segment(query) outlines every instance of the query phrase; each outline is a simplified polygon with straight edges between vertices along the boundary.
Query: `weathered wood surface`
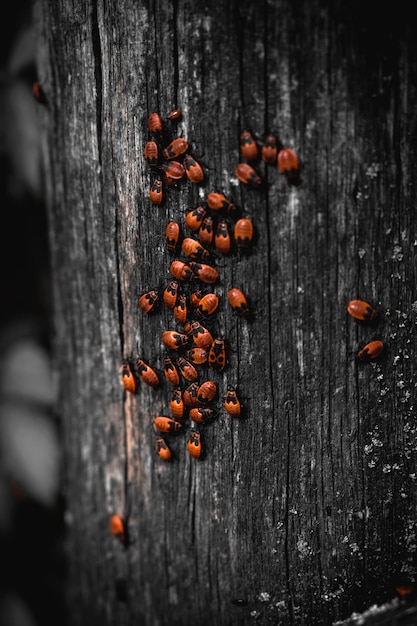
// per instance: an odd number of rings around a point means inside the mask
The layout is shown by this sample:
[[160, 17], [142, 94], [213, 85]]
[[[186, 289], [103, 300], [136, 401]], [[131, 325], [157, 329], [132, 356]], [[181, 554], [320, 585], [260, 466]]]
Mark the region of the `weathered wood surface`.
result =
[[[338, 2], [219, 2], [207, 3], [122, 0], [118, 3], [36, 0], [35, 7], [39, 49], [39, 75], [49, 102], [39, 113], [45, 129], [45, 172], [53, 268], [56, 369], [60, 384], [59, 410], [64, 430], [71, 624], [306, 624], [328, 624], [393, 596], [395, 585], [415, 578], [416, 489], [415, 357], [416, 333], [416, 68], [415, 28], [403, 12], [393, 16]], [[172, 313], [165, 308], [148, 318], [137, 307], [137, 297], [151, 287], [163, 288], [171, 278], [163, 231], [169, 219], [184, 220], [186, 208], [198, 205], [212, 189], [227, 193], [255, 223], [257, 236], [251, 255], [218, 260], [220, 281], [215, 290], [223, 300], [213, 328], [231, 342], [230, 366], [216, 378], [222, 395], [227, 385], [236, 385], [246, 406], [245, 419], [230, 419], [222, 409], [214, 422], [203, 426], [205, 458], [197, 462], [187, 454], [184, 434], [171, 438], [175, 459], [166, 465], [155, 454], [152, 418], [168, 411], [169, 385], [154, 390], [140, 383], [137, 396], [125, 395], [118, 378], [121, 359], [142, 356], [162, 372], [164, 352], [160, 332], [173, 326]], [[184, 111], [177, 132], [188, 138], [206, 173], [205, 186], [186, 184], [168, 191], [165, 206], [153, 207], [148, 196], [151, 174], [143, 159], [148, 113], [158, 110], [164, 118], [175, 105]], [[257, 166], [266, 183], [262, 190], [248, 190], [234, 178], [240, 131], [247, 126], [260, 138], [270, 129], [301, 156], [301, 185], [290, 188], [275, 167]], [[382, 314], [376, 327], [362, 326], [346, 314], [346, 303], [356, 296], [372, 302]], [[245, 288], [256, 316], [251, 323], [236, 318], [226, 304], [226, 292], [232, 285]], [[363, 366], [355, 361], [357, 345], [377, 335], [389, 346], [384, 360]], [[131, 545], [125, 551], [108, 532], [109, 515], [127, 512]]]

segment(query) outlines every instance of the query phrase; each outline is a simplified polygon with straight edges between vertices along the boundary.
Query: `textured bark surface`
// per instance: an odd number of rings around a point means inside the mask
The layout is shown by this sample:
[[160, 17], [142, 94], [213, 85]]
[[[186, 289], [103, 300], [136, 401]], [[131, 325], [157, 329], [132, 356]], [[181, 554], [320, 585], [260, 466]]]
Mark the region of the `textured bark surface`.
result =
[[[49, 103], [38, 112], [45, 131], [45, 175], [53, 269], [55, 332], [55, 365], [60, 384], [59, 412], [63, 425], [66, 462], [65, 487], [68, 509], [69, 606], [72, 624], [208, 624], [328, 624], [393, 596], [396, 585], [415, 580], [416, 489], [415, 354], [416, 338], [416, 69], [415, 27], [403, 12], [394, 18], [342, 2], [187, 2], [36, 0], [35, 7], [39, 49], [38, 68]], [[178, 326], [168, 308], [148, 317], [139, 310], [136, 298], [149, 288], [163, 289], [171, 278], [168, 267], [173, 257], [165, 248], [165, 226], [173, 218], [184, 228], [185, 210], [205, 201], [208, 192], [218, 190], [233, 198], [245, 216], [252, 217], [257, 232], [251, 254], [217, 259], [221, 304], [212, 327], [215, 335], [226, 337], [230, 344], [229, 363], [223, 374], [212, 375], [220, 389], [217, 418], [202, 427], [204, 460], [191, 459], [186, 450], [186, 434], [169, 437], [175, 459], [166, 464], [155, 455], [152, 418], [169, 410], [170, 389], [164, 380], [157, 390], [140, 383], [137, 395], [126, 395], [120, 383], [121, 359], [142, 357], [162, 373], [164, 353], [161, 331]], [[184, 116], [171, 132], [186, 137], [206, 173], [205, 184], [168, 188], [163, 206], [152, 206], [148, 194], [152, 175], [143, 158], [149, 112], [158, 111], [164, 119], [178, 105]], [[283, 145], [295, 149], [301, 160], [301, 185], [290, 187], [275, 166], [256, 165], [265, 182], [261, 190], [248, 189], [233, 176], [239, 157], [239, 132], [249, 127], [260, 141], [266, 132], [275, 131]], [[348, 300], [359, 297], [371, 302], [382, 315], [375, 326], [362, 325], [346, 314]], [[251, 322], [235, 317], [227, 303], [227, 290], [233, 286], [244, 288], [255, 315]], [[357, 364], [357, 346], [376, 337], [387, 343], [386, 356], [375, 363]], [[227, 385], [236, 386], [246, 409], [244, 419], [231, 419], [220, 406]], [[131, 544], [126, 550], [109, 534], [108, 521], [113, 511], [127, 516]]]

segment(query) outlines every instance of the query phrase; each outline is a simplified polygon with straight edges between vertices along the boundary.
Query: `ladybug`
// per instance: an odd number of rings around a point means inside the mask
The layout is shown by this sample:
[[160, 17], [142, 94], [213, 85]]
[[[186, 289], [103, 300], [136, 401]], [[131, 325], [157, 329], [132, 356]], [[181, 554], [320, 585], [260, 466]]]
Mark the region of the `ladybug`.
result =
[[208, 351], [205, 349], [197, 346], [190, 349], [185, 352], [185, 358], [194, 364], [201, 364], [205, 363], [208, 359]]
[[243, 130], [240, 134], [240, 150], [242, 157], [248, 161], [253, 161], [257, 159], [259, 151], [258, 146], [252, 134], [249, 130]]
[[155, 112], [152, 112], [148, 117], [148, 121], [147, 123], [149, 131], [153, 134], [155, 134], [159, 136], [159, 137], [163, 137], [162, 136], [163, 129], [162, 120], [159, 114]]
[[230, 252], [231, 244], [231, 239], [227, 222], [224, 220], [220, 220], [217, 225], [216, 231], [214, 239], [216, 250], [222, 254], [227, 254]]
[[189, 338], [187, 334], [183, 334], [178, 332], [174, 330], [169, 330], [162, 333], [162, 343], [168, 348], [172, 350], [176, 350], [188, 344]]
[[192, 335], [195, 345], [201, 348], [208, 349], [213, 342], [213, 338], [209, 330], [201, 325], [199, 321], [193, 321], [190, 325], [190, 334]]
[[47, 102], [46, 96], [44, 91], [39, 81], [34, 81], [32, 85], [32, 92], [35, 99], [38, 103], [42, 104], [46, 104]]
[[124, 361], [122, 364], [122, 375], [121, 377], [122, 383], [126, 391], [133, 393], [135, 393], [137, 388], [137, 382], [131, 367], [128, 361]]
[[168, 119], [175, 121], [181, 118], [182, 116], [182, 111], [179, 109], [173, 109], [168, 115]]
[[180, 383], [180, 379], [178, 371], [171, 357], [167, 356], [164, 359], [164, 374], [167, 381], [174, 386], [178, 386]]
[[239, 417], [241, 414], [241, 405], [235, 389], [231, 387], [227, 389], [226, 394], [224, 398], [223, 405], [228, 414], [234, 417]]
[[175, 319], [180, 323], [184, 324], [187, 318], [187, 302], [185, 293], [178, 296], [177, 302], [173, 309]]
[[178, 387], [173, 390], [172, 396], [170, 401], [170, 405], [171, 413], [174, 419], [182, 419], [184, 414], [184, 408], [183, 393], [180, 387]]
[[228, 291], [228, 298], [229, 302], [233, 309], [239, 315], [243, 317], [248, 317], [250, 313], [246, 298], [243, 292], [237, 288], [233, 288]]
[[234, 230], [234, 239], [239, 250], [243, 251], [248, 249], [252, 241], [253, 237], [253, 226], [252, 221], [248, 218], [241, 218], [235, 223]]
[[199, 386], [197, 382], [192, 382], [183, 392], [183, 396], [184, 404], [187, 406], [194, 406], [198, 403], [198, 399], [197, 394]]
[[212, 216], [209, 215], [204, 218], [201, 226], [198, 233], [198, 237], [201, 243], [207, 246], [212, 244], [214, 234], [214, 230], [213, 226], [214, 224], [214, 220]]
[[144, 313], [148, 313], [152, 311], [156, 306], [159, 301], [159, 296], [156, 290], [153, 289], [141, 295], [138, 299], [138, 306]]
[[185, 237], [182, 243], [181, 248], [185, 255], [190, 258], [203, 261], [207, 261], [210, 257], [210, 253], [202, 246], [200, 242], [190, 237]]
[[197, 307], [202, 297], [202, 293], [201, 290], [198, 289], [198, 290], [192, 292], [190, 297], [192, 305], [195, 307]]
[[179, 288], [179, 284], [177, 280], [171, 280], [168, 284], [164, 290], [163, 295], [163, 300], [165, 305], [169, 308], [173, 309], [176, 305], [178, 296]]
[[193, 271], [191, 267], [182, 261], [178, 260], [174, 260], [170, 266], [170, 271], [173, 276], [179, 280], [183, 281], [187, 280], [191, 280], [193, 276]]
[[204, 178], [204, 172], [201, 166], [190, 154], [186, 154], [183, 160], [183, 162], [185, 169], [186, 175], [192, 183], [200, 183]]
[[209, 380], [204, 382], [198, 387], [197, 394], [197, 398], [199, 402], [205, 404], [211, 402], [217, 394], [217, 384], [214, 382]]
[[182, 375], [187, 381], [192, 382], [198, 379], [199, 375], [196, 369], [193, 364], [183, 357], [179, 356], [177, 361], [178, 367]]
[[201, 439], [201, 434], [196, 431], [192, 430], [187, 441], [187, 448], [190, 455], [194, 458], [200, 458], [202, 452]]
[[208, 293], [201, 298], [197, 307], [196, 306], [196, 311], [198, 315], [206, 317], [212, 315], [217, 309], [219, 304], [219, 300], [218, 296], [214, 293]]
[[126, 535], [125, 524], [123, 520], [120, 515], [115, 514], [110, 517], [109, 523], [109, 527], [111, 534], [117, 538], [119, 542], [125, 545], [126, 543]]
[[200, 205], [195, 208], [189, 211], [186, 216], [185, 219], [186, 226], [192, 231], [194, 232], [198, 231], [200, 227], [207, 212], [203, 206]]
[[215, 412], [212, 408], [206, 407], [192, 407], [189, 412], [189, 416], [192, 421], [196, 423], [203, 423], [211, 419], [215, 416]]
[[169, 251], [174, 252], [178, 244], [179, 239], [180, 235], [180, 226], [178, 222], [174, 221], [170, 221], [167, 225], [165, 230], [166, 242], [166, 247]]
[[152, 204], [159, 205], [162, 203], [163, 197], [163, 193], [162, 178], [155, 178], [152, 184], [149, 192], [149, 196]]
[[233, 202], [230, 201], [227, 197], [220, 193], [214, 192], [210, 192], [207, 197], [207, 203], [210, 208], [215, 211], [224, 210], [228, 213], [232, 213], [236, 208]]
[[384, 350], [384, 345], [382, 341], [378, 340], [374, 340], [366, 344], [362, 349], [358, 351], [357, 355], [358, 359], [364, 361], [373, 360], [377, 358], [381, 355]]
[[181, 422], [170, 417], [163, 416], [159, 416], [154, 418], [153, 422], [154, 426], [158, 431], [168, 433], [172, 433], [180, 431], [182, 428]]
[[161, 164], [161, 168], [165, 174], [168, 179], [176, 180], [180, 180], [184, 177], [185, 171], [184, 166], [178, 161], [171, 160], [173, 161], [167, 161]]
[[216, 283], [219, 278], [219, 274], [216, 269], [211, 266], [207, 264], [195, 262], [190, 262], [190, 267], [194, 275], [200, 280], [205, 283], [212, 284]]
[[278, 149], [277, 138], [274, 134], [269, 134], [265, 136], [261, 150], [262, 158], [263, 161], [268, 164], [274, 164], [277, 159]]
[[144, 157], [149, 167], [156, 167], [158, 163], [158, 146], [155, 141], [151, 140], [145, 144], [144, 153]]
[[225, 368], [226, 362], [226, 357], [225, 340], [217, 338], [215, 338], [210, 348], [208, 356], [208, 362], [209, 366], [215, 370], [220, 372]]
[[168, 445], [164, 439], [162, 438], [157, 438], [155, 444], [157, 453], [160, 458], [165, 461], [170, 461], [172, 457], [171, 451]]
[[143, 359], [138, 359], [136, 362], [136, 369], [137, 373], [143, 381], [148, 385], [152, 387], [158, 386], [159, 382], [159, 378], [157, 374], [154, 369], [149, 366]]
[[281, 173], [285, 176], [289, 184], [293, 184], [297, 182], [299, 174], [299, 162], [298, 158], [296, 154], [292, 149], [288, 148], [284, 148], [279, 151], [277, 156], [278, 168]]
[[260, 187], [262, 183], [261, 177], [257, 173], [252, 166], [247, 163], [239, 163], [235, 169], [235, 174], [240, 181], [245, 184], [251, 187], [256, 188]]
[[176, 158], [183, 154], [187, 151], [189, 145], [187, 140], [181, 137], [178, 137], [171, 142], [163, 151], [164, 157], [168, 160]]
[[347, 310], [350, 315], [355, 318], [362, 321], [373, 321], [378, 316], [377, 312], [371, 305], [364, 301], [360, 300], [351, 300], [347, 306]]

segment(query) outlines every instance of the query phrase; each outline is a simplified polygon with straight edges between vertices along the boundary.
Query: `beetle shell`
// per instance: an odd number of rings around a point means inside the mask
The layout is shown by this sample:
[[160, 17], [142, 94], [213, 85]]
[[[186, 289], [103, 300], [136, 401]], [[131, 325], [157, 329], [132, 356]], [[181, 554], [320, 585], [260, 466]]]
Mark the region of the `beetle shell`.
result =
[[168, 160], [176, 158], [183, 154], [187, 151], [189, 145], [187, 140], [181, 137], [178, 137], [171, 142], [163, 151], [164, 157]]
[[165, 305], [169, 308], [174, 309], [177, 301], [179, 290], [179, 284], [177, 280], [171, 280], [168, 284], [164, 290], [163, 295], [163, 301]]
[[163, 129], [162, 120], [159, 114], [155, 112], [152, 112], [148, 117], [147, 125], [150, 132], [159, 136], [160, 138], [162, 135]]
[[176, 387], [173, 391], [170, 402], [170, 407], [171, 413], [174, 419], [182, 419], [184, 414], [184, 408], [183, 393], [180, 387]]
[[252, 134], [249, 130], [243, 130], [240, 134], [240, 150], [242, 157], [248, 161], [253, 161], [257, 159], [259, 152], [258, 146]]
[[194, 406], [198, 403], [198, 399], [197, 394], [199, 386], [197, 382], [192, 382], [183, 392], [183, 396], [184, 404], [187, 406]]
[[375, 359], [379, 357], [383, 353], [384, 349], [384, 345], [382, 341], [378, 340], [374, 340], [366, 344], [362, 349], [358, 351], [357, 356], [359, 360], [366, 361]]
[[180, 235], [180, 226], [178, 222], [174, 221], [171, 221], [167, 224], [165, 232], [166, 242], [166, 247], [169, 251], [174, 252], [178, 244], [179, 239]]
[[122, 383], [126, 391], [133, 393], [135, 393], [137, 388], [137, 382], [132, 369], [128, 361], [124, 361], [122, 364], [122, 373], [121, 377]]
[[201, 299], [203, 294], [202, 294], [201, 290], [198, 289], [192, 292], [190, 297], [192, 305], [195, 307], [197, 307]]
[[184, 166], [178, 161], [171, 160], [173, 161], [167, 161], [161, 164], [161, 168], [167, 177], [174, 180], [179, 180], [183, 178], [185, 173]]
[[196, 369], [193, 364], [183, 357], [179, 356], [177, 361], [178, 367], [182, 375], [187, 381], [192, 382], [198, 379], [199, 375]]
[[211, 334], [208, 329], [202, 326], [199, 321], [193, 321], [190, 325], [190, 331], [192, 335], [195, 345], [201, 348], [205, 349], [209, 349], [213, 342], [213, 338]]
[[185, 352], [185, 358], [189, 360], [192, 363], [197, 365], [207, 362], [208, 358], [208, 352], [206, 349], [196, 346], [190, 349]]
[[227, 254], [230, 252], [231, 244], [231, 239], [227, 222], [224, 220], [220, 220], [217, 225], [215, 236], [215, 246], [218, 252], [222, 254]]
[[197, 398], [200, 403], [208, 403], [212, 401], [215, 397], [217, 393], [217, 384], [213, 381], [209, 380], [202, 383], [199, 387], [197, 391]]
[[172, 456], [171, 450], [166, 442], [163, 438], [157, 438], [155, 443], [156, 449], [156, 451], [159, 457], [166, 462], [171, 460]]
[[190, 262], [190, 267], [193, 273], [197, 278], [203, 282], [208, 284], [212, 284], [216, 283], [219, 278], [219, 274], [217, 270], [211, 266], [207, 264], [195, 262]]
[[200, 164], [190, 155], [186, 154], [183, 160], [184, 165], [186, 174], [191, 183], [198, 183], [204, 180], [204, 172]]
[[141, 310], [145, 313], [149, 313], [154, 309], [157, 304], [159, 300], [159, 296], [156, 290], [153, 289], [141, 295], [138, 299], [138, 305]]
[[223, 404], [225, 409], [230, 416], [234, 417], [239, 417], [241, 414], [241, 405], [235, 389], [229, 388], [226, 393]]
[[136, 362], [136, 372], [143, 382], [152, 387], [158, 386], [159, 382], [159, 378], [157, 374], [153, 368], [142, 359], [138, 359]]
[[193, 259], [204, 261], [208, 260], [210, 257], [209, 251], [204, 248], [199, 241], [189, 237], [185, 237], [182, 243], [181, 248], [185, 255]]
[[174, 433], [180, 431], [182, 428], [182, 423], [170, 417], [164, 416], [157, 416], [153, 421], [154, 426], [158, 431], [168, 433]]
[[160, 205], [162, 203], [163, 197], [163, 189], [162, 180], [159, 178], [155, 178], [155, 179], [152, 184], [149, 192], [149, 196], [152, 203], [156, 205]]
[[109, 528], [112, 535], [114, 536], [123, 544], [125, 543], [126, 539], [125, 525], [120, 515], [115, 514], [110, 517], [109, 522]]
[[235, 312], [242, 317], [249, 316], [250, 313], [247, 302], [246, 297], [240, 289], [236, 288], [233, 288], [228, 291], [228, 299], [230, 304]]
[[212, 216], [208, 215], [204, 218], [198, 233], [198, 237], [201, 243], [207, 246], [211, 245], [213, 240], [214, 232], [214, 220]]
[[209, 366], [215, 370], [220, 372], [225, 368], [226, 362], [226, 357], [225, 342], [223, 339], [215, 338], [210, 348], [208, 356], [208, 362]]
[[269, 134], [265, 136], [261, 151], [262, 155], [262, 159], [265, 163], [269, 164], [273, 164], [277, 161], [278, 147], [277, 142], [277, 138], [274, 134]]
[[171, 357], [167, 356], [164, 359], [164, 374], [167, 381], [174, 386], [178, 386], [180, 383], [180, 379], [178, 371]]
[[356, 319], [363, 321], [373, 321], [377, 316], [377, 312], [371, 305], [366, 302], [362, 300], [351, 300], [347, 306], [347, 310], [350, 315]]
[[211, 419], [215, 416], [215, 412], [212, 408], [206, 407], [192, 407], [189, 412], [189, 416], [192, 421], [196, 423], [203, 423]]
[[35, 99], [38, 103], [42, 104], [46, 104], [47, 102], [46, 96], [44, 91], [39, 81], [34, 81], [32, 85], [32, 92]]
[[193, 275], [193, 271], [191, 267], [185, 263], [179, 260], [173, 260], [170, 266], [170, 271], [173, 276], [179, 280], [184, 281], [192, 279]]
[[188, 312], [186, 294], [179, 294], [177, 300], [176, 304], [173, 310], [175, 319], [180, 323], [184, 324], [187, 318], [187, 310]]
[[196, 431], [191, 431], [191, 432], [187, 441], [187, 448], [190, 455], [194, 458], [200, 458], [202, 452], [201, 437], [200, 433]]
[[196, 207], [188, 212], [185, 218], [185, 224], [190, 230], [194, 232], [198, 231], [200, 227], [207, 212], [205, 208], [201, 205]]
[[224, 210], [228, 213], [232, 213], [236, 208], [233, 202], [230, 201], [227, 197], [220, 193], [216, 192], [210, 192], [207, 197], [207, 203], [210, 208], [215, 211]]
[[219, 304], [219, 300], [218, 296], [214, 293], [208, 293], [203, 296], [199, 302], [196, 310], [198, 315], [206, 317], [212, 315], [217, 309]]
[[296, 154], [292, 149], [288, 148], [284, 148], [278, 152], [277, 160], [278, 166], [279, 171], [286, 177], [288, 183], [294, 183], [298, 180], [299, 172], [299, 162], [298, 158]]
[[235, 169], [235, 174], [240, 181], [245, 184], [249, 186], [254, 188], [258, 188], [262, 184], [262, 180], [258, 173], [254, 169], [254, 168], [247, 163], [239, 163]]
[[252, 221], [248, 218], [241, 218], [235, 223], [234, 232], [234, 238], [237, 246], [239, 250], [247, 250], [252, 242], [253, 236], [253, 226]]
[[188, 335], [180, 333], [176, 331], [172, 330], [162, 332], [162, 343], [168, 348], [172, 350], [176, 350], [188, 344], [189, 339]]
[[151, 140], [145, 144], [144, 153], [144, 157], [149, 167], [156, 167], [158, 163], [158, 146], [155, 141]]

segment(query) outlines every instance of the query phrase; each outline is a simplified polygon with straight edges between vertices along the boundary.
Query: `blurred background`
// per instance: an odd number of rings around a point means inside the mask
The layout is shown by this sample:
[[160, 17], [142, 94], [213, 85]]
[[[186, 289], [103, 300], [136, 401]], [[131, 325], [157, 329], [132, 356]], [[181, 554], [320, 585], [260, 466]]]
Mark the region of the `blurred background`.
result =
[[60, 423], [53, 410], [55, 391], [50, 359], [51, 320], [48, 239], [45, 205], [43, 195], [38, 116], [41, 105], [34, 97], [32, 84], [36, 81], [35, 58], [35, 42], [32, 24], [32, 4], [30, 0], [18, 0], [2, 5], [0, 48], [0, 184], [2, 215], [1, 227], [0, 364], [0, 540], [1, 566], [0, 597], [0, 626], [40, 626], [47, 623], [65, 624], [64, 598], [65, 576], [64, 538], [64, 506], [61, 489]]

